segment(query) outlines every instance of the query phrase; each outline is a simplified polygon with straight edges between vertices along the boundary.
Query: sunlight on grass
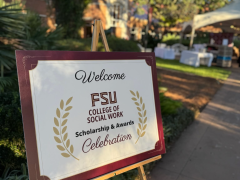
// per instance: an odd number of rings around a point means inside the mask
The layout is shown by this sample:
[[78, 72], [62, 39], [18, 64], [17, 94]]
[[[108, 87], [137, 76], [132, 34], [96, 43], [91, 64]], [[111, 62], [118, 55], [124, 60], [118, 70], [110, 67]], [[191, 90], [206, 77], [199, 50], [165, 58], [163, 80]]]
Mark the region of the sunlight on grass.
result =
[[187, 73], [189, 73], [205, 77], [208, 77], [222, 80], [226, 80], [231, 73], [231, 71], [218, 67], [212, 67], [202, 66], [195, 68], [195, 67], [183, 64], [182, 64], [177, 60], [164, 60], [160, 58], [156, 58], [156, 63], [157, 67], [158, 67], [175, 70]]

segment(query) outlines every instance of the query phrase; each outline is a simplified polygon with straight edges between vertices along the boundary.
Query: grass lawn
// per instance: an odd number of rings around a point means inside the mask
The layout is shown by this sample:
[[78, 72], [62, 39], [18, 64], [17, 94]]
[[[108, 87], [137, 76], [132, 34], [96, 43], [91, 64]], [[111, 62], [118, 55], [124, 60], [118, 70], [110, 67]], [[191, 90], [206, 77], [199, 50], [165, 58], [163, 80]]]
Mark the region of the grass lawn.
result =
[[186, 65], [181, 63], [177, 60], [164, 60], [160, 58], [156, 58], [156, 63], [157, 67], [158, 67], [175, 70], [187, 73], [189, 73], [205, 77], [208, 77], [222, 80], [226, 80], [231, 73], [231, 71], [218, 67], [213, 67], [201, 66], [196, 68], [192, 66]]

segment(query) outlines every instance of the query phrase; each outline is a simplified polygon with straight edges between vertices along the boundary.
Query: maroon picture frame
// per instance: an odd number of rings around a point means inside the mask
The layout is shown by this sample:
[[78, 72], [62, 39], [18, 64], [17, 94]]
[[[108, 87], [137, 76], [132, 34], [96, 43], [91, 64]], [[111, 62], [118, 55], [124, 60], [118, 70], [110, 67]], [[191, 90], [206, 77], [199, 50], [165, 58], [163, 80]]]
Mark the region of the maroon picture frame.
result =
[[159, 140], [156, 144], [154, 150], [149, 151], [120, 160], [76, 175], [64, 179], [67, 180], [84, 180], [94, 178], [119, 169], [136, 163], [150, 158], [155, 156], [160, 155], [165, 153], [165, 147], [161, 113], [159, 95], [155, 57], [154, 53], [125, 52], [92, 52], [58, 51], [16, 51], [17, 68], [21, 102], [22, 115], [24, 131], [25, 144], [27, 157], [29, 177], [30, 180], [38, 179], [39, 180], [48, 180], [49, 178], [45, 176], [40, 176], [40, 169], [39, 165], [38, 156], [34, 118], [32, 101], [30, 84], [29, 75], [29, 71], [37, 66], [39, 60], [43, 61], [52, 60], [72, 60], [134, 60], [145, 59], [146, 63], [151, 66], [155, 104], [159, 136]]

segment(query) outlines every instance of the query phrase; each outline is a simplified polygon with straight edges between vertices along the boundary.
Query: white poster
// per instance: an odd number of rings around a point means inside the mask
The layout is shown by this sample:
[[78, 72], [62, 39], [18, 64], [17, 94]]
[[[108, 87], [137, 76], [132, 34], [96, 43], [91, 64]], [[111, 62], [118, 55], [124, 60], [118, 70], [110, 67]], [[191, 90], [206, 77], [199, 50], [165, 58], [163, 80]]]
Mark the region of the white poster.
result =
[[37, 67], [30, 71], [30, 80], [34, 114], [34, 118], [38, 152], [40, 167], [40, 173], [52, 179], [60, 179], [68, 177], [93, 169], [151, 150], [155, 149], [155, 143], [159, 140], [156, 116], [151, 67], [146, 64], [145, 60], [117, 60], [111, 61], [107, 60], [95, 61], [74, 60], [62, 61], [43, 61], [39, 60]]

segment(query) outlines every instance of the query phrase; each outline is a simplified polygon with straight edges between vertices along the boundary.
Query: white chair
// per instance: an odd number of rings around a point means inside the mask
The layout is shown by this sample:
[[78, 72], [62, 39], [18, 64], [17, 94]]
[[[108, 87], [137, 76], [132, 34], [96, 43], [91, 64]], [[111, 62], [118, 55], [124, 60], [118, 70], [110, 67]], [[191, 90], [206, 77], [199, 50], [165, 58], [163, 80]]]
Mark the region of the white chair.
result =
[[188, 47], [183, 45], [179, 43], [175, 44], [170, 47], [175, 50], [179, 50], [180, 52], [186, 50], [188, 50]]
[[175, 54], [175, 58], [176, 56], [180, 56], [181, 55], [181, 51], [180, 53], [179, 49], [174, 49]]
[[141, 52], [147, 52], [152, 52], [152, 49], [150, 48], [146, 48], [146, 51], [145, 50], [145, 48], [140, 45], [142, 44], [137, 44]]
[[201, 48], [200, 47], [199, 52], [204, 53], [206, 53], [206, 48]]
[[158, 42], [157, 47], [165, 48], [167, 45], [164, 43], [159, 43]]
[[170, 47], [176, 51], [174, 52], [177, 52], [181, 53], [183, 51], [188, 50], [188, 47], [183, 45], [179, 43], [172, 45], [172, 47]]
[[205, 50], [202, 50], [206, 48], [206, 44], [193, 44], [194, 49], [196, 52], [200, 52], [204, 51]]
[[171, 48], [174, 49], [175, 54], [175, 58], [177, 59], [180, 58], [181, 54], [182, 51], [187, 50], [188, 50], [188, 47], [183, 45], [179, 43], [172, 45]]

